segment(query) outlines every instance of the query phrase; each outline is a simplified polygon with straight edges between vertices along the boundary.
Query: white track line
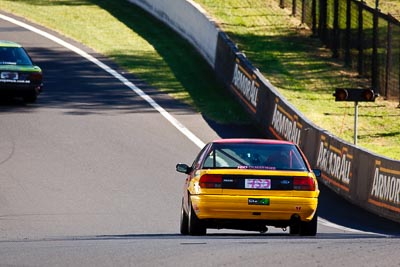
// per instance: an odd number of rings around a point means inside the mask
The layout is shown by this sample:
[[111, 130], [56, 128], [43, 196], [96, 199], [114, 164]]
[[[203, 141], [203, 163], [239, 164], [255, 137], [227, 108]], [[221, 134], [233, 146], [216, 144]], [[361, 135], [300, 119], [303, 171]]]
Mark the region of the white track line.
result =
[[35, 27], [22, 22], [10, 17], [0, 14], [0, 18], [24, 28], [28, 30], [36, 33], [46, 38], [51, 40], [85, 58], [95, 64], [99, 67], [113, 76], [133, 91], [139, 96], [147, 102], [167, 120], [190, 140], [200, 148], [204, 147], [205, 143], [201, 140], [187, 128], [149, 96], [126, 78], [110, 67], [77, 47], [51, 34], [41, 30]]
[[[75, 46], [51, 34], [41, 30], [35, 27], [22, 22], [10, 17], [0, 14], [0, 18], [24, 28], [28, 30], [36, 33], [59, 44], [60, 45], [74, 52], [90, 61], [116, 78], [133, 91], [139, 96], [147, 102], [167, 120], [190, 140], [200, 148], [204, 147], [205, 143], [202, 141], [187, 128], [181, 123], [149, 96], [126, 78], [110, 67], [87, 53]], [[344, 227], [330, 222], [323, 219], [319, 218], [319, 222], [324, 225], [341, 230], [351, 232], [358, 233], [377, 234], [373, 233], [365, 232], [349, 228]]]

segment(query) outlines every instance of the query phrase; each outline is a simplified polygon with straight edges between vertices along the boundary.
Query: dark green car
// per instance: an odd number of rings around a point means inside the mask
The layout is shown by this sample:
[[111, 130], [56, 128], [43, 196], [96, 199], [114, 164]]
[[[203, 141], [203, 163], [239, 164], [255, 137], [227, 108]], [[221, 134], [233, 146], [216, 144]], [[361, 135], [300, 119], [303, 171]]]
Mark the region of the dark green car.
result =
[[26, 102], [31, 103], [35, 102], [43, 87], [43, 76], [41, 68], [35, 65], [34, 64], [28, 54], [22, 46], [16, 43], [8, 41], [0, 41], [0, 95], [4, 97], [21, 98]]

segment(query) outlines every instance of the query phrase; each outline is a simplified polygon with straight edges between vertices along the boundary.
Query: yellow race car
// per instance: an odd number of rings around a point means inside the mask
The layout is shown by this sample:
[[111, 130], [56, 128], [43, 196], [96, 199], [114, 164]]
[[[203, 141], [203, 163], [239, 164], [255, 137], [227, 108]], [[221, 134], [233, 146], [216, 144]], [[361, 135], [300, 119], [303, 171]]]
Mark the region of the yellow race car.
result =
[[319, 191], [316, 176], [320, 175], [320, 170], [312, 170], [305, 156], [296, 144], [284, 141], [261, 139], [220, 139], [207, 144], [200, 152], [191, 166], [181, 163], [176, 166], [176, 171], [187, 174], [182, 201], [180, 231], [184, 235], [206, 235], [207, 228], [222, 229], [233, 229], [264, 232], [268, 230], [267, 225], [285, 229], [289, 227], [289, 233], [294, 235], [315, 236], [317, 232], [317, 211]]

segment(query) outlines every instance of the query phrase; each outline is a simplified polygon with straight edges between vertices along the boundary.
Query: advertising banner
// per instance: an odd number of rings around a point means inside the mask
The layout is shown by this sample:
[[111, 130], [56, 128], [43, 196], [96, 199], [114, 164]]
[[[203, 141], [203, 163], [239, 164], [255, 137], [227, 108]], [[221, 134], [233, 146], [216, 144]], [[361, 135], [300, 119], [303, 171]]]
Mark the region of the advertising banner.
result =
[[400, 221], [400, 164], [397, 162], [385, 159], [376, 158], [373, 163], [373, 169], [371, 175], [370, 173], [371, 179], [370, 187], [368, 193], [368, 203], [371, 209], [378, 210], [382, 213], [383, 211], [386, 216], [391, 218]]
[[337, 191], [342, 191], [348, 198], [347, 194], [350, 193], [350, 188], [353, 174], [352, 172], [352, 168], [354, 164], [354, 152], [352, 146], [342, 143], [332, 136], [321, 132], [320, 137], [319, 144], [317, 148], [318, 153], [316, 167], [320, 169], [322, 173], [321, 176], [323, 182], [331, 187], [335, 187]]

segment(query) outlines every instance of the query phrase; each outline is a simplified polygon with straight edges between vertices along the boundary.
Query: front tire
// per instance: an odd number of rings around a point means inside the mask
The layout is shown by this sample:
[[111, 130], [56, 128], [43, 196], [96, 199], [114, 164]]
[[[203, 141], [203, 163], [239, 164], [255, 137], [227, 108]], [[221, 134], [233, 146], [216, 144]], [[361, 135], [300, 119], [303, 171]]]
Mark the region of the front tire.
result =
[[188, 231], [190, 235], [205, 235], [206, 233], [206, 228], [203, 222], [197, 218], [192, 206], [192, 205], [191, 201], [189, 206], [188, 223]]
[[189, 233], [189, 228], [188, 230], [189, 223], [189, 219], [187, 214], [185, 210], [184, 209], [184, 200], [182, 199], [181, 213], [180, 224], [180, 233], [183, 235], [188, 235]]

